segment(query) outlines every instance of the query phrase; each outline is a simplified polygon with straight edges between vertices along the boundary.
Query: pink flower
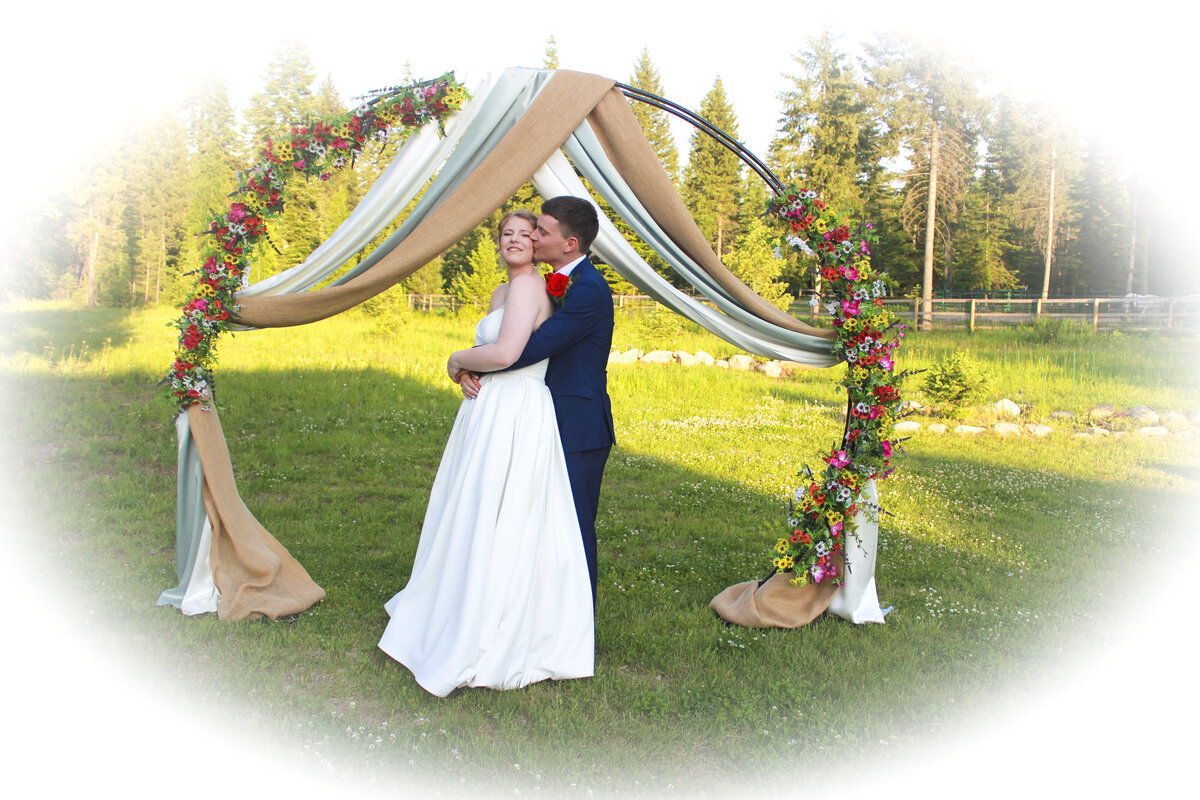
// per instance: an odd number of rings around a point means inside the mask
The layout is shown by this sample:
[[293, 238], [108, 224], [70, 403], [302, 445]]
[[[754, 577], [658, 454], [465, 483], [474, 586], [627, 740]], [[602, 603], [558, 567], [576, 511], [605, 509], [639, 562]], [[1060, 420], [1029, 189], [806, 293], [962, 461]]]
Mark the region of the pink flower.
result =
[[847, 453], [843, 450], [839, 450], [828, 459], [828, 463], [835, 468], [842, 468], [846, 466], [850, 463], [850, 459]]
[[859, 301], [855, 300], [843, 300], [842, 303], [843, 312], [849, 316], [857, 316], [859, 313]]
[[814, 581], [815, 582], [820, 583], [826, 575], [826, 568], [818, 564], [814, 564], [810, 569], [810, 573]]
[[890, 458], [892, 455], [892, 446], [890, 441], [885, 440], [881, 443], [885, 458]]
[[886, 370], [888, 371], [892, 371], [894, 366], [894, 361], [890, 358], [881, 356], [878, 360], [878, 364]]

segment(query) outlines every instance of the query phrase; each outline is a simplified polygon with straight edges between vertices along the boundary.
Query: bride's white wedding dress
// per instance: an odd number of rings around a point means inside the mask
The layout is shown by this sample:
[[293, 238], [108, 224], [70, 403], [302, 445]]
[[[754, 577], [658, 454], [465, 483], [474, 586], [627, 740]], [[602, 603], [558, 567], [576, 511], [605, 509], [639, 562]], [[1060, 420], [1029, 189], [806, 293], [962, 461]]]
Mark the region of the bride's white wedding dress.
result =
[[[408, 585], [384, 605], [391, 618], [378, 647], [411, 670], [418, 683], [433, 695], [444, 696], [458, 687], [518, 688], [539, 680], [590, 677], [594, 669], [594, 622], [590, 581], [550, 395], [544, 383], [547, 362], [484, 376], [478, 397], [462, 402], [435, 479]], [[485, 316], [476, 327], [476, 345], [496, 341], [504, 311], [500, 309]]]

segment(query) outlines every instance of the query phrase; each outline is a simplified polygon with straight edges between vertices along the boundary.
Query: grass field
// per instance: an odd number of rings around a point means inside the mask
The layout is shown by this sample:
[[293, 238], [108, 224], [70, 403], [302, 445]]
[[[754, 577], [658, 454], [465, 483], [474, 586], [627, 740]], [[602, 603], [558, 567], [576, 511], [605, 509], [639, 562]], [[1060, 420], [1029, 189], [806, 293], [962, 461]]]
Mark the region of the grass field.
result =
[[[110, 665], [114, 678], [207, 710], [198, 716], [258, 757], [339, 787], [417, 785], [432, 791], [560, 796], [661, 796], [833, 788], [854, 765], [876, 774], [955, 747], [988, 720], [1005, 720], [1032, 698], [1084, 682], [1091, 662], [1144, 639], [1142, 597], [1157, 595], [1193, 551], [1191, 505], [1200, 484], [1200, 457], [1188, 432], [1164, 438], [1074, 439], [1064, 429], [1046, 439], [917, 435], [881, 494], [886, 509], [877, 577], [882, 602], [896, 607], [885, 626], [854, 626], [830, 617], [795, 632], [726, 627], [706, 606], [726, 586], [767, 573], [772, 532], [805, 462], [815, 463], [840, 434], [843, 402], [830, 371], [805, 371], [787, 380], [701, 367], [614, 366], [609, 380], [618, 432], [601, 500], [596, 678], [511, 692], [467, 691], [432, 699], [374, 646], [387, 619], [382, 605], [407, 579], [432, 478], [460, 398], [442, 373], [446, 354], [470, 341], [470, 320], [417, 312], [375, 317], [354, 313], [303, 328], [237, 334], [224, 343], [217, 395], [241, 493], [251, 510], [327, 590], [328, 599], [293, 622], [227, 624], [154, 606], [159, 592], [174, 585], [175, 446], [170, 410], [154, 385], [171, 360], [170, 310], [125, 312], [29, 304], [3, 310], [2, 370], [9, 525], [7, 569], [24, 580], [47, 619], [28, 623], [29, 636], [55, 640], [33, 669], [79, 682], [89, 663]], [[918, 368], [964, 348], [996, 376], [989, 400], [1007, 396], [1028, 406], [1031, 420], [1105, 404], [1200, 412], [1200, 383], [1191, 365], [1197, 342], [1152, 335], [1095, 335], [1060, 329], [1028, 328], [998, 332], [913, 334], [901, 354], [901, 366]], [[615, 346], [736, 352], [707, 334], [620, 317]], [[1159, 707], [1163, 673], [1133, 675], [1098, 701], [1106, 722], [1145, 702]], [[1016, 746], [978, 779], [994, 786], [1030, 754]], [[28, 699], [38, 731], [58, 731], [54, 698]], [[1166, 648], [1192, 636], [1190, 628], [1149, 643]], [[103, 738], [103, 724], [76, 723], [79, 732]], [[1038, 742], [1037, 724], [1021, 735]]]

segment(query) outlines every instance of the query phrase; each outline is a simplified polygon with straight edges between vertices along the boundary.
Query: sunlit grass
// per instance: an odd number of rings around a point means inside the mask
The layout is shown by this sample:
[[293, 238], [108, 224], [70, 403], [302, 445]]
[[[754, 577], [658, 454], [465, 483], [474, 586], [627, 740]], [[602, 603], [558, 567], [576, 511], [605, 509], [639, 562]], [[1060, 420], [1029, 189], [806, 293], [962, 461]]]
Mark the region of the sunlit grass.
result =
[[[701, 367], [630, 365], [609, 370], [619, 442], [608, 467], [598, 526], [601, 545], [596, 678], [511, 692], [467, 691], [432, 699], [374, 646], [386, 620], [381, 604], [407, 580], [434, 471], [460, 399], [442, 370], [448, 351], [471, 343], [471, 320], [415, 313], [383, 318], [353, 313], [302, 328], [240, 333], [224, 342], [217, 387], [241, 496], [255, 514], [328, 591], [327, 600], [289, 624], [226, 624], [153, 606], [160, 591], [174, 585], [175, 446], [169, 410], [155, 385], [171, 359], [170, 310], [127, 313], [30, 306], [6, 311], [0, 353], [4, 408], [21, 424], [6, 426], [5, 447], [18, 476], [10, 487], [38, 526], [15, 532], [41, 573], [89, 600], [92, 624], [111, 630], [114, 650], [136, 642], [142, 664], [222, 703], [288, 752], [336, 772], [388, 781], [433, 776], [454, 785], [655, 797], [672, 788], [716, 788], [752, 770], [764, 778], [781, 768], [802, 771], [865, 747], [914, 748], [1030, 687], [1029, 662], [1067, 664], [1120, 618], [1117, 609], [1093, 591], [1172, 560], [1182, 543], [1145, 532], [1171, 529], [1196, 488], [1200, 463], [1188, 438], [1103, 440], [923, 436], [910, 440], [901, 470], [886, 484], [878, 581], [883, 603], [897, 607], [884, 626], [856, 627], [830, 617], [793, 632], [727, 627], [706, 606], [711, 597], [732, 583], [765, 575], [772, 536], [763, 526], [779, 521], [802, 465], [817, 462], [840, 432], [843, 403], [830, 371], [806, 370], [787, 380]], [[1038, 415], [1108, 403], [1199, 411], [1195, 373], [1184, 368], [1195, 341], [1104, 335], [1038, 343], [1020, 332], [912, 335], [903, 364], [918, 368], [956, 349], [967, 349], [997, 375], [996, 397], [1021, 394]], [[677, 348], [729, 356], [732, 347], [685, 327]], [[662, 347], [640, 337], [637, 317], [622, 317], [617, 346]]]

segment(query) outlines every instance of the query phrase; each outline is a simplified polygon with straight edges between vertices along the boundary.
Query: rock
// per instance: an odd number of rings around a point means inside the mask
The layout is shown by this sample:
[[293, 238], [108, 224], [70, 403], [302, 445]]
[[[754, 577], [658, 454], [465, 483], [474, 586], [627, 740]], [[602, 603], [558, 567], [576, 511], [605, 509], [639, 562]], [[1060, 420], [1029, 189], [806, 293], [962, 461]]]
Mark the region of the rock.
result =
[[748, 371], [754, 369], [755, 365], [755, 360], [753, 356], [741, 354], [731, 356], [727, 359], [729, 368], [735, 370]]
[[773, 378], [779, 378], [784, 372], [778, 362], [772, 361], [761, 363], [756, 367], [757, 371], [765, 374]]
[[1104, 437], [1112, 435], [1108, 429], [1100, 427], [1092, 427], [1087, 430], [1092, 436]]
[[697, 351], [694, 356], [698, 363], [708, 366], [714, 366], [715, 360], [713, 356], [704, 351]]
[[631, 364], [636, 363], [643, 354], [641, 350], [635, 349], [631, 349], [621, 353], [615, 350], [610, 353], [609, 360], [609, 364]]
[[1071, 420], [1075, 419], [1075, 414], [1069, 411], [1055, 411], [1050, 414], [1050, 419]]
[[1054, 429], [1050, 426], [1042, 424], [1033, 423], [1025, 425], [1025, 430], [1036, 437], [1043, 438], [1053, 433]]
[[1130, 410], [1130, 417], [1136, 422], [1146, 426], [1157, 426], [1159, 422], [1159, 415], [1149, 407], [1144, 405], [1138, 405]]
[[729, 369], [729, 364], [727, 360], [721, 359], [717, 359], [713, 361], [713, 366], [720, 369]]
[[1021, 431], [1021, 427], [1013, 423], [1001, 422], [997, 422], [992, 427], [993, 432], [1002, 436], [1007, 436], [1020, 435]]
[[1112, 438], [1117, 440], [1125, 438], [1128, 432], [1122, 431], [1116, 431], [1111, 434]]
[[700, 363], [694, 355], [686, 351], [674, 351], [672, 354], [679, 363], [684, 366], [695, 366]]
[[1110, 404], [1103, 404], [1095, 407], [1088, 411], [1087, 416], [1098, 419], [1104, 419], [1112, 417], [1115, 411], [1114, 407]]
[[1091, 433], [1084, 431], [1072, 433], [1070, 438], [1093, 438], [1093, 435]]
[[986, 429], [981, 427], [966, 425], [959, 425], [954, 428], [954, 433], [975, 435], [976, 434], [983, 433]]
[[807, 367], [805, 365], [791, 361], [775, 361], [779, 366], [784, 377], [790, 377]]
[[1141, 427], [1137, 431], [1140, 436], [1166, 436], [1169, 432], [1167, 428], [1160, 426], [1147, 426]]
[[1006, 398], [1004, 398], [992, 405], [991, 408], [998, 416], [1019, 416], [1021, 413], [1021, 409], [1016, 403]]
[[1165, 411], [1159, 415], [1159, 424], [1172, 431], [1188, 429], [1191, 425], [1186, 415], [1172, 411]]
[[922, 426], [919, 422], [911, 421], [902, 421], [897, 423], [893, 426], [893, 430], [897, 433], [913, 433], [920, 430]]
[[912, 400], [906, 399], [901, 401], [898, 407], [898, 413], [904, 413], [908, 411], [921, 411], [924, 407], [919, 402]]
[[928, 430], [932, 433], [939, 434], [945, 434], [947, 431], [947, 425], [940, 423], [933, 423], [928, 426]]
[[664, 364], [673, 363], [675, 359], [672, 353], [664, 350], [652, 351], [641, 356], [639, 360], [644, 363], [659, 364]]

